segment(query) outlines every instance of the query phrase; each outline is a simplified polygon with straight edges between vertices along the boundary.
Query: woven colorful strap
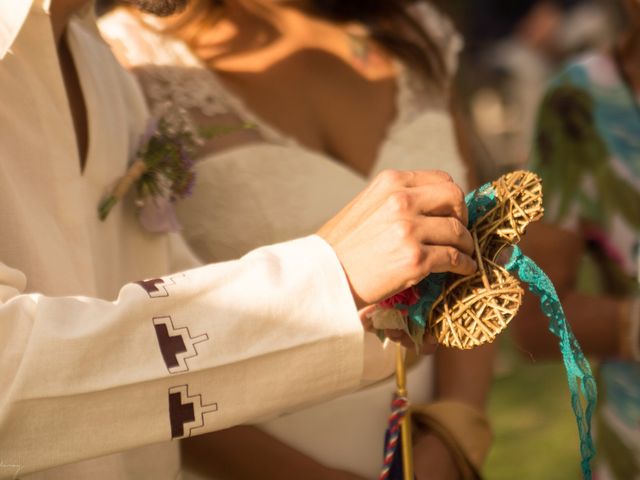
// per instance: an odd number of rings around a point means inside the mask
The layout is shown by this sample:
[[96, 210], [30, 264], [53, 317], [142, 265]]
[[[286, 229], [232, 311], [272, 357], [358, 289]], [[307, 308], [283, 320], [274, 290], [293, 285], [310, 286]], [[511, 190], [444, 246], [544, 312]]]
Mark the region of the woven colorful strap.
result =
[[400, 428], [402, 420], [408, 413], [409, 407], [409, 402], [407, 397], [395, 395], [392, 401], [391, 407], [392, 411], [389, 417], [386, 434], [383, 466], [378, 480], [389, 480], [396, 453], [400, 450]]

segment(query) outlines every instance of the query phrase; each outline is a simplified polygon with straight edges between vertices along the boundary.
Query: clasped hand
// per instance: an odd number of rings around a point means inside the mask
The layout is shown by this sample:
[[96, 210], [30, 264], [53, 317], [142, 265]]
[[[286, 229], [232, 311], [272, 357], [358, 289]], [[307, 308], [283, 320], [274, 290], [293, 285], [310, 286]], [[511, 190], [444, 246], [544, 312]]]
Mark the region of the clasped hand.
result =
[[[467, 228], [468, 214], [463, 192], [446, 173], [438, 171], [390, 171], [380, 173], [369, 186], [332, 219], [321, 228], [318, 232], [333, 248], [344, 269], [355, 303], [360, 309], [373, 304], [416, 284], [431, 273], [450, 272], [465, 275], [472, 274], [478, 268], [472, 257], [474, 246], [473, 240]], [[405, 342], [409, 339], [396, 333], [393, 339]]]

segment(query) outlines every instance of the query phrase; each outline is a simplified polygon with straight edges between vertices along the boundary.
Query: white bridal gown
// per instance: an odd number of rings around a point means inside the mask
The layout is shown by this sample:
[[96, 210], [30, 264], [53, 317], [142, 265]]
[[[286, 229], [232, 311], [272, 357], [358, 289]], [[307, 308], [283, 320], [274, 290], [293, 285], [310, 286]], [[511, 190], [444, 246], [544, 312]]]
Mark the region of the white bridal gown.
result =
[[[325, 154], [312, 151], [260, 119], [226, 88], [215, 74], [201, 65], [184, 43], [165, 37], [145, 28], [125, 11], [116, 11], [100, 22], [103, 35], [125, 55], [125, 60], [138, 74], [153, 111], [159, 115], [187, 111], [195, 121], [209, 125], [228, 125], [241, 120], [257, 127], [214, 142], [214, 150], [200, 158], [197, 168], [197, 184], [192, 198], [179, 202], [178, 215], [186, 239], [200, 257], [209, 262], [234, 259], [256, 247], [306, 235], [315, 231], [367, 185], [369, 180]], [[396, 385], [391, 378], [367, 389], [263, 423], [259, 426], [274, 436], [326, 464], [358, 473], [368, 478], [376, 477], [381, 464], [383, 441], [391, 396]], [[466, 170], [459, 156], [446, 100], [429, 94], [409, 71], [398, 65], [397, 117], [390, 128], [371, 173], [371, 178], [384, 169], [438, 169], [447, 171], [462, 186], [466, 186]], [[461, 41], [448, 22], [430, 8], [419, 12], [430, 32], [442, 46], [447, 65], [453, 72]], [[432, 397], [432, 358], [423, 358], [408, 373], [410, 398], [415, 403], [429, 401]], [[379, 342], [372, 334], [369, 342]]]

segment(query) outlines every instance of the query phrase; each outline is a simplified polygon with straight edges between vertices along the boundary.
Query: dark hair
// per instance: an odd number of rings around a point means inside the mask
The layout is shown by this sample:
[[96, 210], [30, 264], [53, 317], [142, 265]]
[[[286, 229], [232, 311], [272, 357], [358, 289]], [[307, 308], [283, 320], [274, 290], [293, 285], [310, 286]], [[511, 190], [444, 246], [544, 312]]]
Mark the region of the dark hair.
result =
[[[412, 4], [419, 3], [424, 0], [309, 0], [310, 13], [337, 22], [358, 22], [363, 24], [371, 31], [372, 38], [423, 76], [427, 82], [440, 89], [446, 89], [448, 81], [448, 74], [442, 52], [432, 37], [410, 13], [409, 8]], [[213, 24], [210, 20], [217, 17], [214, 13], [217, 8], [224, 4], [226, 0], [200, 0], [200, 9], [182, 23], [166, 31], [175, 34], [183, 27], [192, 22], [202, 26]], [[97, 0], [102, 3], [104, 11], [114, 0]], [[190, 32], [183, 40], [189, 41], [194, 32]], [[117, 4], [123, 0], [116, 0]]]
[[96, 0], [95, 3], [95, 7], [96, 13], [99, 17], [100, 16], [105, 14], [113, 8], [114, 8], [116, 4], [116, 0]]
[[429, 82], [439, 88], [446, 88], [448, 75], [443, 54], [434, 39], [410, 13], [409, 7], [421, 0], [310, 0], [312, 13], [328, 19], [340, 22], [356, 21], [368, 26], [373, 39], [417, 71]]
[[512, 34], [515, 28], [530, 14], [533, 9], [541, 4], [547, 3], [565, 12], [580, 4], [581, 0], [487, 0], [479, 1], [473, 0], [470, 6], [470, 15], [472, 19], [471, 35], [474, 41], [479, 47], [496, 41]]

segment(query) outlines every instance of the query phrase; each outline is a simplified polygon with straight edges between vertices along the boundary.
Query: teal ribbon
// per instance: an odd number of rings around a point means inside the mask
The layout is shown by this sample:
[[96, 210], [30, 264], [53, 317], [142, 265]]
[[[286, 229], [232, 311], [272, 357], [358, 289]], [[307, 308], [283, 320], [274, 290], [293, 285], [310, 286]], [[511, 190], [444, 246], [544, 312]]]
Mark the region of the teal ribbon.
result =
[[[569, 326], [564, 312], [556, 291], [549, 277], [529, 258], [524, 255], [519, 247], [515, 246], [511, 258], [505, 267], [509, 272], [517, 275], [539, 299], [542, 311], [550, 319], [549, 330], [558, 338], [571, 396], [572, 409], [576, 418], [580, 440], [581, 466], [584, 480], [591, 480], [592, 476], [590, 463], [595, 454], [595, 450], [592, 439], [591, 420], [597, 401], [597, 387], [590, 366]], [[583, 406], [582, 399], [587, 404]]]
[[[597, 388], [590, 366], [569, 326], [556, 291], [549, 277], [529, 258], [525, 256], [519, 248], [515, 246], [510, 259], [505, 268], [524, 282], [539, 299], [542, 311], [550, 319], [549, 330], [558, 338], [571, 396], [572, 409], [576, 418], [580, 440], [581, 467], [585, 480], [591, 480], [592, 476], [590, 465], [595, 453], [592, 437], [591, 420], [597, 401]], [[418, 285], [420, 300], [413, 306], [400, 306], [407, 311], [409, 320], [419, 327], [426, 328], [426, 321], [433, 305], [444, 289], [447, 274], [436, 274], [428, 277]], [[489, 182], [466, 196], [466, 201], [469, 213], [469, 227], [473, 226], [483, 215], [497, 204], [496, 193]], [[583, 408], [582, 399], [587, 405]]]
[[[396, 308], [407, 311], [409, 320], [419, 328], [426, 329], [426, 321], [434, 304], [443, 291], [446, 280], [448, 277], [448, 273], [440, 273], [430, 275], [416, 286], [421, 299], [415, 304], [410, 306], [404, 305], [396, 305]], [[469, 219], [468, 226], [471, 227], [487, 212], [496, 205], [496, 198], [494, 190], [490, 182], [477, 189], [468, 194], [465, 198], [469, 214]]]

